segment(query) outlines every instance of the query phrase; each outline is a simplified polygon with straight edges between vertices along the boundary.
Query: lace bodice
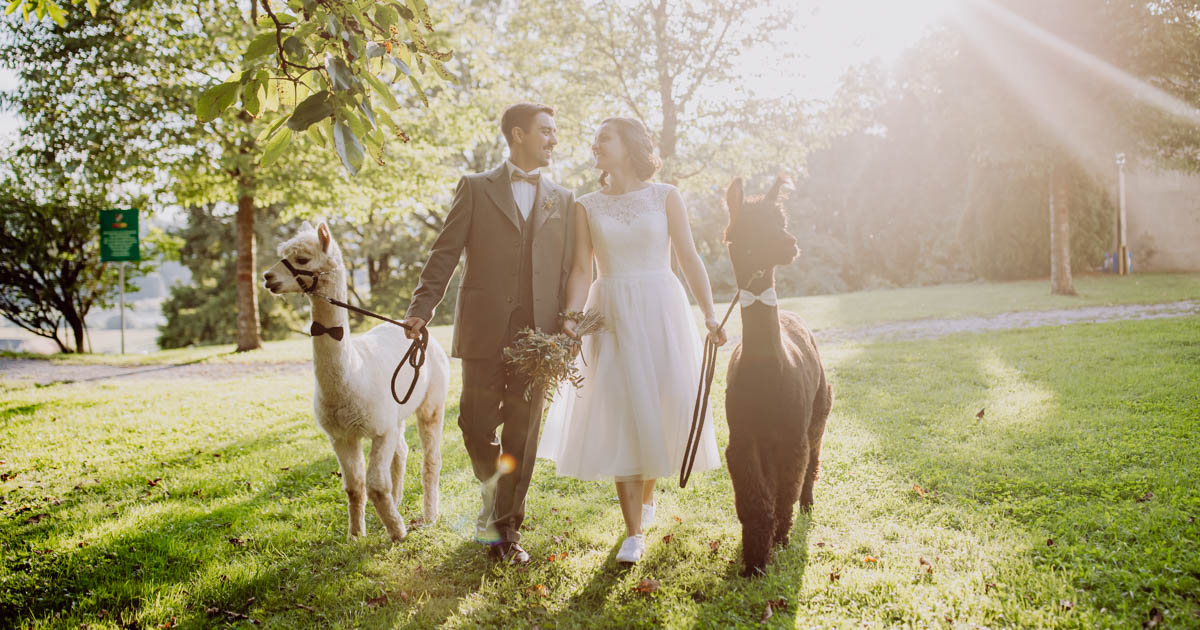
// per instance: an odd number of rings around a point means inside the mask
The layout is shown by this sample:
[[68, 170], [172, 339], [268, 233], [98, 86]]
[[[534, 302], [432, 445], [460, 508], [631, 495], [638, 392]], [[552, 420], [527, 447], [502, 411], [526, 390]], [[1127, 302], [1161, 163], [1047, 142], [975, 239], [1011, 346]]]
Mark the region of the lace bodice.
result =
[[601, 278], [651, 272], [670, 271], [670, 248], [668, 224], [666, 212], [666, 198], [673, 188], [670, 184], [652, 183], [646, 187], [619, 195], [608, 195], [598, 191], [582, 196], [577, 200], [585, 207], [594, 252]]

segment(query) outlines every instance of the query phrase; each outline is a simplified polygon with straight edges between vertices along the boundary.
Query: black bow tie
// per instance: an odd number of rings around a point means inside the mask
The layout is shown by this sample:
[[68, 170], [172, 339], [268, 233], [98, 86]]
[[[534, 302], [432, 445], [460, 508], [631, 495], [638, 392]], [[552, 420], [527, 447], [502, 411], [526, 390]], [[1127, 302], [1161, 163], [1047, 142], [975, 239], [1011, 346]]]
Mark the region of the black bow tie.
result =
[[314, 338], [323, 334], [327, 334], [337, 341], [341, 341], [344, 335], [344, 329], [340, 326], [336, 326], [327, 328], [319, 323], [314, 321], [311, 327], [311, 334]]

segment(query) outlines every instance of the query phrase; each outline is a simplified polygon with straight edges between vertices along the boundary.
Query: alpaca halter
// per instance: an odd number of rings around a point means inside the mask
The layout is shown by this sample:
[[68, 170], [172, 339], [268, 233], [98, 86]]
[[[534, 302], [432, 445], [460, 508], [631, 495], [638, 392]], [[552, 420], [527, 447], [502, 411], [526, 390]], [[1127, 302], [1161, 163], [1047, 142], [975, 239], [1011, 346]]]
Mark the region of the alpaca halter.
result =
[[[421, 368], [425, 361], [429, 336], [428, 327], [422, 327], [419, 338], [412, 341], [408, 349], [398, 364], [391, 378], [391, 392], [394, 400], [401, 405], [408, 402], [418, 382]], [[284, 257], [281, 262], [290, 272], [305, 294], [321, 299], [332, 305], [393, 324], [407, 330], [412, 329], [409, 325], [367, 310], [315, 292], [320, 276], [331, 272], [315, 272], [295, 267]], [[395, 384], [400, 371], [406, 362], [414, 368], [413, 379], [403, 399], [396, 394]], [[315, 337], [325, 333], [340, 343], [343, 335], [342, 327], [326, 328], [314, 321], [311, 328], [311, 335]], [[306, 287], [301, 280], [302, 276], [311, 278], [311, 283]]]

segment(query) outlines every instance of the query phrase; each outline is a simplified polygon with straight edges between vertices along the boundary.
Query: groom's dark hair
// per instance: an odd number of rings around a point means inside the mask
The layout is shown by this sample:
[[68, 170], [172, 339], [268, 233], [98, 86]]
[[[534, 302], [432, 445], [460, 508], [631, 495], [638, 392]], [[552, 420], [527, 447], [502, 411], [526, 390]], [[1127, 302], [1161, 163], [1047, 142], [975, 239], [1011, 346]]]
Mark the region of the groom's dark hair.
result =
[[511, 105], [504, 110], [500, 122], [501, 129], [507, 142], [511, 145], [513, 138], [512, 130], [515, 126], [527, 131], [538, 113], [545, 113], [553, 117], [555, 113], [554, 108], [543, 104], [523, 102]]

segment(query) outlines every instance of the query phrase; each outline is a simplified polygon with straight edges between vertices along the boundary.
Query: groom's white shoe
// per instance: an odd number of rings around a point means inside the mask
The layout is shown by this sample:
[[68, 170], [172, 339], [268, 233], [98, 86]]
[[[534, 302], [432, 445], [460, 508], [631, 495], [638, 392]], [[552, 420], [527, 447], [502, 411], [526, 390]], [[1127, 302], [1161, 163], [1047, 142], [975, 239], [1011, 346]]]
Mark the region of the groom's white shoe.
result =
[[645, 550], [644, 535], [639, 534], [627, 537], [623, 542], [616, 556], [617, 561], [623, 563], [637, 563], [642, 557]]
[[656, 504], [652, 503], [650, 504], [642, 504], [641, 524], [641, 528], [643, 532], [647, 531], [651, 526], [654, 520], [656, 508]]

